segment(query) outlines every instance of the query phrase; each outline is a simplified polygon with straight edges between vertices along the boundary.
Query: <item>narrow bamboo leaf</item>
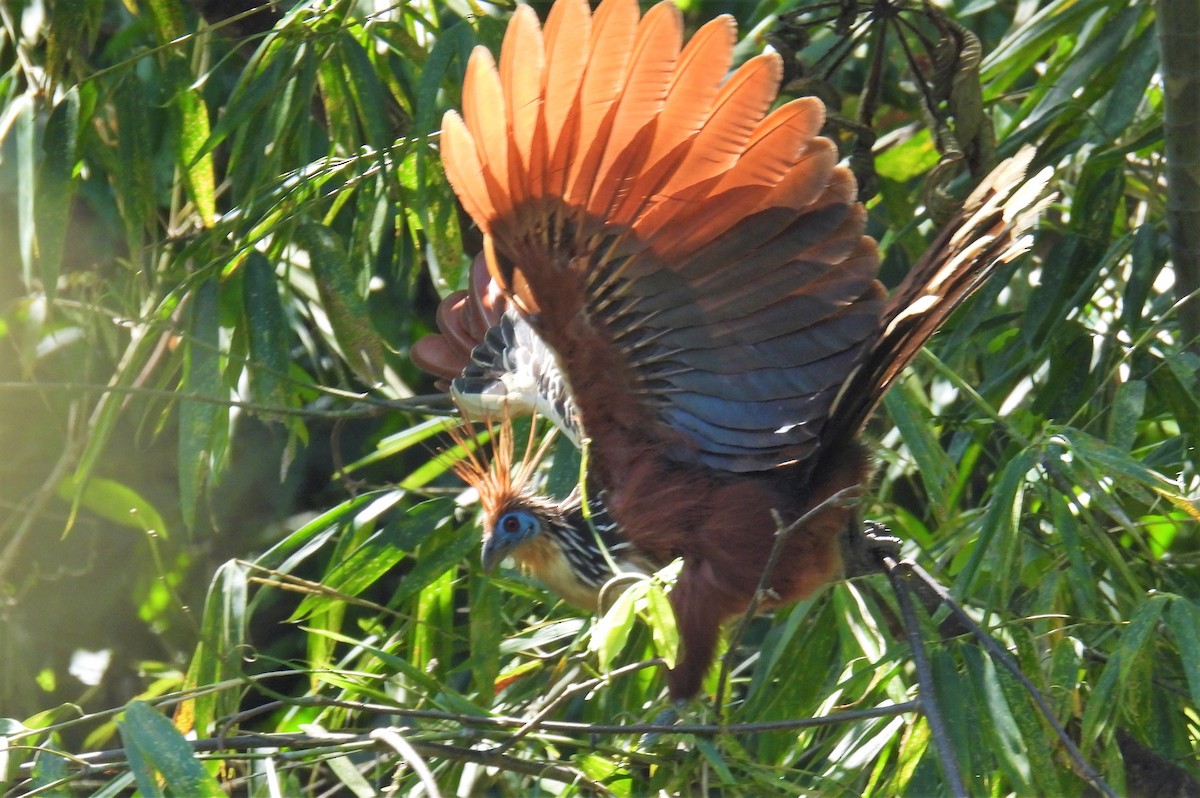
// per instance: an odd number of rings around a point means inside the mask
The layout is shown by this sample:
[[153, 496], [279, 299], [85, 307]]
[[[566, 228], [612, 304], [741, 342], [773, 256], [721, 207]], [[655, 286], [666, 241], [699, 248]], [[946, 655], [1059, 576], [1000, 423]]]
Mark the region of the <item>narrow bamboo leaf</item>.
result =
[[1125, 695], [1128, 690], [1144, 690], [1144, 683], [1131, 684], [1130, 676], [1136, 659], [1143, 651], [1157, 625], [1170, 598], [1164, 594], [1156, 594], [1148, 597], [1136, 610], [1094, 686], [1083, 715], [1080, 739], [1085, 750], [1100, 738], [1106, 739], [1112, 732], [1112, 723], [1125, 708]]
[[602, 673], [610, 670], [613, 662], [623, 648], [634, 623], [636, 612], [635, 604], [636, 598], [635, 591], [631, 588], [623, 592], [612, 605], [594, 624], [591, 635], [590, 649], [597, 654], [598, 663]]
[[[322, 579], [323, 585], [332, 591], [349, 596], [356, 596], [432, 537], [437, 528], [446, 523], [450, 513], [450, 501], [442, 499], [425, 502], [414, 507], [399, 518], [372, 535]], [[304, 599], [292, 615], [292, 620], [303, 617], [329, 601], [328, 597], [310, 596]], [[408, 594], [414, 593], [425, 587], [419, 573], [415, 580], [410, 572], [404, 583], [414, 583]], [[442, 566], [437, 575], [445, 570], [444, 558], [436, 558]], [[467, 549], [474, 544], [468, 539]], [[461, 553], [454, 561], [461, 560]]]
[[[287, 75], [288, 61], [287, 57], [298, 44], [277, 37], [265, 52], [260, 50], [256, 56], [252, 67], [245, 70], [212, 129], [208, 140], [197, 155], [203, 155], [211, 151], [232, 134], [257, 121], [256, 114], [280, 101], [282, 82]], [[236, 154], [244, 158], [256, 156], [261, 159], [262, 152], [250, 153], [238, 152], [235, 147], [230, 154], [231, 162]]]
[[902, 380], [896, 388], [885, 395], [884, 402], [890, 416], [900, 431], [902, 439], [915, 460], [922, 484], [928, 493], [931, 500], [928, 505], [938, 519], [944, 519], [947, 509], [947, 489], [955, 483], [953, 466], [937, 439], [919, 390], [910, 380]]
[[251, 252], [244, 265], [244, 285], [243, 296], [250, 357], [251, 382], [256, 402], [281, 407], [286, 407], [290, 398], [286, 380], [290, 367], [288, 344], [289, 329], [282, 302], [279, 295], [278, 280], [266, 257], [258, 252]]
[[[412, 156], [415, 164], [415, 190], [417, 214], [430, 246], [430, 272], [436, 289], [443, 296], [463, 286], [469, 262], [463, 255], [461, 230], [458, 223], [457, 203], [441, 171], [435, 151], [430, 145], [434, 140], [440, 120], [442, 83], [448, 81], [455, 86], [462, 85], [458, 75], [450, 75], [450, 66], [458, 56], [465, 65], [467, 53], [477, 40], [471, 25], [459, 24], [451, 27], [438, 37], [423, 64], [416, 96], [415, 130], [418, 137]], [[433, 177], [429, 175], [431, 159], [433, 163]]]
[[[1030, 765], [1030, 748], [1014, 715], [992, 659], [981, 654], [981, 650], [976, 648], [963, 648], [963, 655], [967, 662], [966, 672], [973, 678], [993, 734], [991, 738], [991, 748], [1013, 785], [1018, 795], [1028, 793], [1032, 790], [1033, 778]], [[1031, 740], [1036, 747], [1040, 745], [1039, 738], [1035, 737]]]
[[[205, 227], [210, 227], [216, 222], [215, 179], [214, 163], [211, 153], [204, 153], [203, 149], [210, 136], [210, 124], [207, 106], [200, 89], [177, 86], [178, 92], [175, 100], [180, 122], [180, 132], [177, 142], [178, 162], [184, 176], [185, 187], [196, 209], [198, 217]], [[177, 70], [182, 77], [182, 70]]]
[[478, 548], [478, 538], [473, 529], [468, 528], [455, 535], [432, 541], [422, 547], [417, 563], [394, 594], [390, 602], [392, 606], [397, 606], [407, 600], [418, 591], [425, 588], [442, 575], [450, 571], [460, 564]]
[[196, 85], [184, 47], [178, 41], [186, 32], [181, 5], [171, 0], [147, 0], [158, 38], [167, 46], [163, 74], [172, 96], [172, 104], [178, 125], [178, 136], [173, 142], [177, 165], [182, 176], [185, 189], [194, 206], [200, 222], [206, 227], [211, 227], [216, 220], [214, 163], [211, 154], [204, 149], [211, 132], [208, 110], [200, 87]]
[[[952, 757], [963, 775], [991, 771], [982, 764], [991, 753], [983, 749], [983, 740], [972, 732], [980, 726], [971, 719], [978, 721], [973, 691], [969, 689], [966, 679], [959, 671], [953, 656], [944, 649], [930, 651], [930, 663], [933, 675], [933, 685], [921, 685], [921, 690], [928, 690], [932, 687], [940, 706], [948, 739], [943, 742], [951, 749]], [[936, 740], [925, 755], [927, 759], [935, 755]], [[939, 757], [938, 764], [940, 771], [942, 764]]]
[[[219, 568], [211, 583], [205, 603], [200, 639], [186, 686], [194, 688], [239, 678], [243, 675], [242, 657], [245, 652], [247, 623], [248, 567], [237, 561], [229, 561]], [[193, 728], [202, 736], [210, 734], [216, 719], [237, 712], [241, 694], [235, 690], [206, 691], [196, 697], [192, 706]]]
[[726, 761], [713, 741], [705, 737], [695, 737], [694, 742], [696, 747], [712, 767], [719, 779], [721, 784], [734, 785], [738, 783]]
[[[36, 788], [36, 794], [58, 798], [70, 798], [72, 792], [63, 783], [53, 789], [48, 786], [68, 777], [69, 772], [66, 766], [68, 759], [66, 755], [55, 750], [53, 744], [42, 745], [35, 758], [32, 773], [32, 786]], [[0, 770], [0, 774], [4, 774], [9, 771], [5, 768]], [[6, 764], [0, 756], [0, 765]]]
[[[389, 435], [378, 443], [375, 451], [344, 467], [342, 473], [349, 474], [368, 466], [398, 455], [414, 446], [418, 445], [460, 423], [458, 418], [433, 418], [408, 427], [393, 435]], [[448, 464], [439, 463], [426, 474], [424, 466], [415, 470], [401, 482], [401, 486], [407, 489], [421, 487], [448, 470]]]
[[[450, 695], [438, 681], [414, 665], [405, 658], [366, 643], [360, 638], [351, 637], [327, 630], [311, 630], [314, 636], [319, 636], [329, 640], [358, 648], [376, 658], [386, 667], [400, 674], [422, 691], [422, 695], [435, 705], [441, 707]], [[336, 671], [315, 675], [321, 680], [345, 688], [360, 689], [361, 685], [351, 685], [340, 679]], [[461, 710], [464, 705], [470, 708], [463, 714], [478, 715], [483, 714], [480, 709], [460, 698], [461, 704], [455, 711]]]
[[1177, 597], [1172, 601], [1167, 617], [1167, 622], [1178, 646], [1179, 654], [1190, 692], [1193, 706], [1200, 707], [1200, 607], [1187, 598]]
[[47, 121], [42, 144], [43, 156], [38, 175], [36, 198], [37, 231], [36, 242], [39, 277], [49, 302], [54, 299], [66, 241], [68, 223], [75, 186], [73, 174], [77, 158], [79, 119], [79, 91], [73, 86], [54, 108]]
[[1134, 233], [1130, 254], [1131, 261], [1129, 277], [1126, 283], [1122, 304], [1121, 327], [1127, 330], [1139, 329], [1144, 325], [1141, 318], [1146, 309], [1146, 301], [1153, 284], [1163, 266], [1164, 258], [1160, 257], [1158, 240], [1160, 235], [1157, 225], [1148, 223], [1138, 227]]
[[211, 278], [199, 285], [191, 297], [182, 389], [185, 395], [179, 405], [179, 469], [181, 513], [189, 530], [194, 526], [197, 503], [209, 474], [215, 427], [222, 411], [216, 403], [222, 399], [219, 357], [219, 296], [217, 281]]
[[95, 477], [82, 484], [72, 474], [59, 483], [58, 495], [66, 501], [78, 501], [79, 505], [116, 524], [159, 535], [164, 538], [168, 537], [167, 525], [161, 515], [153, 505], [132, 488], [114, 480]]
[[362, 379], [371, 384], [378, 383], [383, 373], [384, 347], [371, 324], [365, 300], [349, 267], [343, 245], [334, 232], [319, 224], [307, 223], [301, 226], [297, 237], [300, 244], [308, 252], [322, 302], [337, 341], [349, 365]]
[[325, 758], [325, 763], [329, 766], [343, 787], [358, 798], [374, 798], [378, 795], [377, 791], [358, 770], [356, 764], [347, 755]]
[[[473, 573], [470, 578], [470, 610], [468, 615], [471, 659], [471, 672], [475, 694], [486, 697], [491, 692], [499, 692], [501, 658], [500, 647], [504, 634], [501, 603], [498, 589], [490, 578], [483, 574]], [[540, 663], [534, 661], [534, 667], [540, 667]], [[522, 674], [513, 674], [513, 679]]]
[[328, 120], [331, 140], [339, 142], [347, 142], [356, 141], [360, 137], [355, 128], [355, 116], [350, 89], [345, 83], [345, 76], [340, 64], [339, 52], [335, 47], [326, 51], [321, 59], [318, 71], [318, 79], [321, 92], [321, 99], [325, 107]]
[[62, 78], [64, 65], [74, 52], [89, 52], [104, 9], [104, 0], [60, 0], [53, 5], [53, 13], [48, 15], [49, 33], [45, 38], [46, 50], [46, 71], [55, 81]]
[[1159, 52], [1157, 38], [1147, 35], [1133, 36], [1131, 44], [1117, 57], [1122, 66], [1118, 73], [1112, 89], [1105, 94], [1101, 104], [1102, 109], [1098, 115], [1099, 120], [1093, 140], [1098, 144], [1105, 145], [1113, 143], [1129, 129], [1135, 118], [1139, 107], [1144, 101], [1151, 82], [1159, 66]]
[[1023, 489], [1026, 475], [1036, 462], [1035, 452], [1024, 450], [1006, 465], [990, 496], [987, 509], [980, 524], [980, 533], [968, 562], [956, 579], [955, 592], [961, 595], [971, 595], [981, 574], [981, 566], [992, 545], [998, 542], [1003, 548], [1015, 537], [1023, 502]]
[[[139, 747], [125, 740], [126, 757], [130, 769], [138, 786], [138, 792], [141, 798], [165, 798], [152, 764], [144, 751]], [[121, 720], [117, 720], [117, 725], [120, 730], [122, 725]]]
[[134, 73], [130, 73], [120, 85], [112, 100], [122, 135], [116, 137], [120, 167], [113, 176], [117, 182], [122, 208], [121, 216], [125, 227], [127, 243], [131, 253], [140, 253], [145, 236], [155, 223], [154, 213], [157, 200], [153, 168], [151, 125], [148, 117], [146, 87]]
[[[368, 505], [380, 499], [380, 492], [366, 492], [326, 511], [289, 535], [257, 558], [255, 563], [261, 567], [276, 570], [282, 573], [289, 573], [315, 551], [323, 546], [329, 534]], [[397, 502], [403, 494], [392, 492]]]
[[31, 293], [35, 290], [37, 219], [35, 196], [36, 198], [39, 156], [36, 147], [36, 107], [32, 94], [24, 94], [13, 99], [7, 111], [14, 117], [14, 133], [17, 155], [17, 204], [18, 242], [21, 259], [23, 283], [26, 291]]
[[167, 788], [173, 795], [202, 796], [209, 798], [223, 798], [225, 792], [196, 758], [187, 740], [179, 733], [168, 719], [141, 701], [132, 701], [125, 707], [123, 719], [118, 721], [118, 726], [141, 793], [146, 796], [162, 796], [154, 773], [161, 774]]
[[1147, 488], [1166, 497], [1175, 496], [1183, 499], [1177, 486], [1160, 474], [1144, 465], [1129, 453], [1072, 427], [1056, 427], [1055, 433], [1068, 441], [1073, 452], [1089, 467], [1099, 474], [1124, 477], [1128, 482], [1122, 480], [1121, 488], [1136, 495], [1135, 488]]
[[368, 144], [377, 151], [383, 151], [390, 146], [392, 139], [384, 123], [385, 115], [381, 112], [386, 106], [384, 89], [380, 83], [375, 69], [362, 45], [348, 32], [339, 36], [337, 46], [340, 52], [345, 81], [355, 105], [356, 115], [362, 125]]
[[1078, 520], [1072, 512], [1066, 497], [1054, 492], [1048, 498], [1054, 526], [1062, 541], [1062, 545], [1067, 557], [1070, 569], [1069, 587], [1078, 602], [1081, 613], [1086, 617], [1099, 617], [1101, 606], [1100, 596], [1096, 588], [1096, 581], [1090, 566], [1090, 560], [1095, 554], [1086, 550], [1081, 539]]
[[1069, 64], [1051, 85], [1045, 95], [1031, 114], [1025, 125], [1036, 125], [1043, 116], [1052, 114], [1065, 104], [1073, 102], [1077, 94], [1107, 66], [1112, 64], [1122, 43], [1131, 29], [1137, 22], [1141, 12], [1136, 8], [1127, 8], [1108, 19], [1103, 25], [1096, 28], [1101, 34], [1094, 37], [1070, 60]]
[[1138, 423], [1141, 419], [1144, 411], [1147, 389], [1146, 381], [1140, 380], [1131, 380], [1122, 383], [1118, 386], [1109, 418], [1107, 437], [1108, 442], [1118, 449], [1128, 452], [1133, 446], [1138, 432]]
[[1157, 369], [1151, 375], [1151, 384], [1156, 390], [1165, 394], [1172, 412], [1177, 417], [1181, 430], [1192, 436], [1200, 435], [1200, 385], [1197, 380], [1200, 375], [1200, 356], [1188, 351], [1165, 353], [1165, 359], [1168, 366], [1168, 370]]
[[674, 669], [680, 641], [673, 609], [662, 585], [655, 580], [650, 580], [646, 592], [646, 608], [647, 618], [657, 652], [666, 661], [667, 667]]

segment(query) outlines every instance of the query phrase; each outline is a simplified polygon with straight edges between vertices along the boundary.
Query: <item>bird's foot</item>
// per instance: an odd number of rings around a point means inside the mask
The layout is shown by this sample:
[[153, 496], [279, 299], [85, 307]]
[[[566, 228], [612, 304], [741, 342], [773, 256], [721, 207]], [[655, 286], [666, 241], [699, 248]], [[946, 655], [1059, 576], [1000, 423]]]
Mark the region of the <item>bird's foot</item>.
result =
[[885, 558], [899, 559], [902, 541], [892, 534], [887, 526], [879, 522], [867, 521], [861, 529], [853, 528], [847, 532], [843, 540], [842, 552], [846, 578], [883, 572]]

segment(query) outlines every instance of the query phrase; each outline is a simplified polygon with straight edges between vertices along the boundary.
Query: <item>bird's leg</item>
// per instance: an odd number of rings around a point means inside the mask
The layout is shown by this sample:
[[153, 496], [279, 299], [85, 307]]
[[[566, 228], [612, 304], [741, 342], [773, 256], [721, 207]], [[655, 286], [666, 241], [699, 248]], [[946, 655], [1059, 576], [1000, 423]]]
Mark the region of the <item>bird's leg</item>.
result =
[[893, 535], [886, 525], [873, 521], [867, 521], [862, 526], [856, 522], [849, 525], [840, 540], [845, 579], [886, 571], [884, 559], [889, 557], [895, 560], [899, 559], [902, 540]]

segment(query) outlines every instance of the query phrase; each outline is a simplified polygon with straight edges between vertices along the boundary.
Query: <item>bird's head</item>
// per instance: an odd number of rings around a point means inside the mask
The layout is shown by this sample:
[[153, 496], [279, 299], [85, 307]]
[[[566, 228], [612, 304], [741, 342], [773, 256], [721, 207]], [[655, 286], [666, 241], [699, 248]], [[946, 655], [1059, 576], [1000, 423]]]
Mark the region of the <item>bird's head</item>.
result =
[[482, 564], [485, 570], [492, 571], [505, 559], [511, 556], [523, 564], [528, 560], [537, 560], [546, 542], [545, 537], [551, 528], [553, 508], [543, 507], [539, 501], [524, 497], [520, 501], [509, 504], [493, 512], [485, 512], [485, 522], [482, 551]]
[[484, 524], [482, 562], [486, 570], [492, 570], [508, 557], [513, 556], [525, 565], [527, 559], [537, 559], [537, 549], [545, 545], [544, 537], [557, 515], [557, 507], [554, 503], [534, 496], [530, 482], [532, 475], [549, 448], [554, 434], [548, 435], [536, 446], [536, 424], [532, 426], [524, 455], [518, 464], [514, 462], [513, 428], [506, 415], [499, 424], [488, 422], [487, 427], [491, 457], [481, 455], [480, 437], [468, 425], [451, 432], [464, 456], [454, 466], [456, 473], [478, 492], [483, 511]]

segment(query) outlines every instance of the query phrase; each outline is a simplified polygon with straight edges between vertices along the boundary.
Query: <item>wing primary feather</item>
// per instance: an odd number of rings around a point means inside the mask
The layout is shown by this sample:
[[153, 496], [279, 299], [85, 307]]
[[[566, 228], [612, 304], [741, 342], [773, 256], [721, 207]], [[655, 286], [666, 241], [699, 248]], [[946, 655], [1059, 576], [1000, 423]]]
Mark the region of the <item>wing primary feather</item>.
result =
[[440, 141], [443, 165], [448, 179], [455, 190], [468, 213], [485, 233], [490, 229], [490, 223], [496, 216], [496, 210], [483, 179], [483, 169], [475, 143], [462, 118], [454, 111], [448, 111], [443, 117], [442, 131]]
[[570, 169], [564, 199], [571, 207], [583, 207], [591, 193], [604, 150], [605, 140], [614, 121], [614, 106], [624, 83], [638, 25], [638, 8], [635, 0], [604, 0], [593, 14], [589, 56], [580, 89], [579, 108], [579, 136], [574, 157], [568, 165]]
[[498, 215], [511, 213], [512, 206], [509, 176], [510, 139], [503, 92], [493, 57], [486, 47], [476, 46], [468, 61], [463, 91], [463, 116], [466, 126], [474, 140], [486, 181]]
[[543, 173], [545, 195], [561, 196], [565, 190], [570, 164], [574, 154], [580, 112], [579, 103], [580, 87], [587, 63], [592, 29], [592, 15], [586, 0], [560, 0], [553, 5], [543, 30], [546, 63], [543, 73], [542, 129], [545, 137], [544, 149], [545, 167]]
[[638, 23], [627, 75], [615, 101], [617, 110], [605, 141], [605, 151], [597, 171], [597, 176], [587, 210], [594, 216], [611, 219], [613, 207], [629, 190], [629, 185], [635, 181], [649, 153], [655, 132], [655, 121], [663, 106], [682, 43], [682, 15], [671, 0], [661, 0]]
[[538, 193], [531, 184], [534, 140], [541, 112], [542, 96], [542, 75], [545, 59], [543, 40], [537, 17], [530, 6], [522, 5], [517, 8], [507, 28], [501, 52], [500, 75], [513, 150], [509, 166], [511, 178], [510, 183], [515, 200]]

